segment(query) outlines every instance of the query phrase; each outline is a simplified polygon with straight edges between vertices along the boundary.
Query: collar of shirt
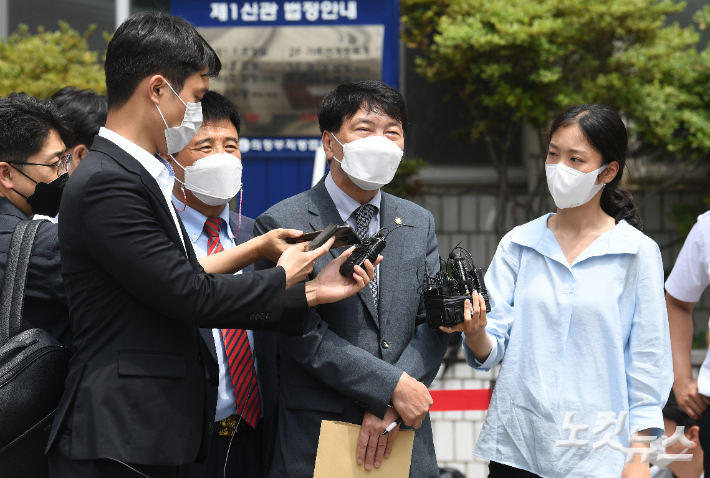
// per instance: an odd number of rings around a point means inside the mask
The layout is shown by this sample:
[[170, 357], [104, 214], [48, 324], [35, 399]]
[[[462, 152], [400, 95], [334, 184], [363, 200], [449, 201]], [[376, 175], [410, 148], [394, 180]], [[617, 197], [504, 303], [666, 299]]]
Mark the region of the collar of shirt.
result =
[[161, 158], [159, 159], [155, 156], [131, 141], [112, 131], [102, 126], [99, 131], [98, 135], [111, 141], [139, 162], [143, 167], [155, 180], [164, 196], [179, 235], [181, 239], [183, 239], [181, 230], [174, 209], [170, 208], [170, 197], [174, 182], [174, 174], [169, 164]]
[[[207, 219], [203, 214], [192, 208], [183, 204], [176, 196], [172, 195], [172, 201], [179, 213], [189, 237], [194, 245], [203, 235], [206, 240], [207, 236], [204, 231], [204, 226]], [[226, 224], [226, 237], [229, 241], [231, 246], [234, 241], [230, 223], [229, 207], [225, 206], [219, 216]], [[223, 229], [221, 229], [220, 238], [224, 245], [225, 234]]]
[[562, 264], [567, 267], [571, 267], [590, 257], [601, 256], [608, 254], [637, 254], [642, 233], [624, 220], [620, 221], [613, 229], [603, 234], [598, 238], [581, 254], [569, 265], [553, 233], [547, 226], [547, 220], [556, 213], [550, 213], [514, 229], [511, 233], [510, 241], [534, 249], [539, 253]]
[[112, 131], [102, 126], [99, 131], [98, 135], [111, 141], [133, 157], [146, 169], [153, 178], [157, 178], [162, 171], [167, 169], [155, 156], [131, 141]]
[[[340, 216], [344, 223], [346, 222], [361, 205], [359, 202], [348, 195], [337, 186], [329, 172], [325, 180], [325, 186], [330, 196], [333, 201]], [[381, 192], [379, 189], [376, 194], [367, 204], [372, 204], [377, 208], [377, 212], [379, 213], [381, 201]]]

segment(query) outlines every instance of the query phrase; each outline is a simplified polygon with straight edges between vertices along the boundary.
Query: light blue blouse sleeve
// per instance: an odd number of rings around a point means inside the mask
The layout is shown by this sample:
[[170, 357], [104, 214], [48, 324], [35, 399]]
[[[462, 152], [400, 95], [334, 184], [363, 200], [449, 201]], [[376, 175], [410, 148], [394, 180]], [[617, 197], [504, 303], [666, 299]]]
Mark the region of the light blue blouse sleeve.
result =
[[463, 347], [466, 360], [470, 367], [483, 371], [487, 371], [501, 361], [508, 345], [510, 330], [512, 326], [514, 317], [514, 296], [519, 265], [518, 260], [521, 246], [511, 241], [511, 237], [514, 231], [510, 231], [501, 241], [485, 276], [485, 283], [489, 294], [491, 305], [491, 311], [488, 315], [486, 330], [492, 341], [492, 350], [485, 362], [481, 363], [475, 358], [471, 349], [466, 344], [464, 335]]
[[644, 237], [639, 245], [640, 262], [634, 313], [628, 342], [625, 352], [625, 364], [629, 405], [629, 427], [639, 426], [639, 430], [651, 429], [654, 436], [659, 437], [663, 434], [664, 428], [662, 410], [665, 405], [673, 383], [673, 371], [669, 329], [664, 292], [664, 275], [660, 250], [654, 241]]

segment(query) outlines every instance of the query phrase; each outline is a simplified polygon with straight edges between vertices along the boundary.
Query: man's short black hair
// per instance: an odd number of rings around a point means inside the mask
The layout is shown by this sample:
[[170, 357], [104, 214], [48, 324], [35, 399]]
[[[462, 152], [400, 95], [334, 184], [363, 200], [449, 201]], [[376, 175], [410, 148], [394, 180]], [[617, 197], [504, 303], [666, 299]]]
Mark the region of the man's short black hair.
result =
[[678, 404], [674, 395], [673, 391], [671, 391], [666, 404], [662, 411], [664, 418], [674, 421], [677, 426], [684, 426], [686, 431], [691, 427], [698, 425], [698, 421], [691, 418]]
[[80, 90], [72, 85], [61, 89], [50, 98], [64, 118], [70, 123], [74, 132], [73, 138], [69, 141], [65, 141], [66, 148], [70, 148], [80, 144], [90, 148], [94, 138], [98, 134], [100, 127], [105, 126], [108, 110], [108, 106], [106, 98], [89, 89]]
[[237, 131], [238, 135], [241, 134], [242, 119], [241, 114], [236, 105], [222, 95], [216, 92], [210, 90], [203, 96], [201, 100], [203, 119], [203, 124], [227, 119], [234, 125]]
[[40, 152], [51, 130], [56, 130], [63, 139], [72, 136], [71, 129], [52, 102], [48, 100], [40, 100], [23, 93], [12, 93], [6, 98], [0, 98], [0, 161], [10, 161], [27, 162], [28, 158]]
[[407, 128], [407, 116], [404, 98], [398, 90], [382, 82], [373, 80], [365, 80], [340, 85], [334, 90], [326, 95], [320, 104], [317, 114], [321, 132], [327, 131], [334, 132], [339, 132], [345, 119], [353, 117], [360, 108], [379, 114], [385, 114], [401, 123], [404, 132]]
[[152, 74], [160, 74], [166, 77], [175, 91], [179, 93], [190, 76], [206, 68], [208, 76], [216, 76], [221, 68], [221, 63], [216, 53], [192, 25], [182, 18], [155, 12], [142, 12], [133, 15], [120, 25], [109, 44], [106, 53], [105, 68], [108, 104], [110, 109], [120, 107], [128, 101], [141, 81]]

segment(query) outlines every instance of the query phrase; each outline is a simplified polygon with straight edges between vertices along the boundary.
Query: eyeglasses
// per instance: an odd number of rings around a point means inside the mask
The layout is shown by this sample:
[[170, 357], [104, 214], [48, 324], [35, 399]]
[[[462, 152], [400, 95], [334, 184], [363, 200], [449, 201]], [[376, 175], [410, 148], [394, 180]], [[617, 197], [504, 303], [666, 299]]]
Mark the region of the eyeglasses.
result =
[[6, 161], [6, 163], [13, 164], [22, 165], [26, 165], [41, 166], [48, 167], [57, 168], [57, 177], [58, 177], [68, 172], [70, 167], [72, 163], [73, 155], [72, 153], [67, 153], [66, 155], [62, 156], [58, 162], [54, 164], [29, 163], [25, 162], [13, 161]]

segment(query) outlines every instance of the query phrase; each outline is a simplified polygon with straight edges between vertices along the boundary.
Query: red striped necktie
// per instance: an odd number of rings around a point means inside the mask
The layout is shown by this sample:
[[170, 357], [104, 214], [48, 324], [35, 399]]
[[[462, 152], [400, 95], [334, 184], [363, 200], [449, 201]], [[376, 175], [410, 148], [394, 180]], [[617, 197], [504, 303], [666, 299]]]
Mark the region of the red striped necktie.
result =
[[[252, 428], [256, 428], [261, 412], [260, 395], [254, 362], [246, 330], [238, 329], [220, 329], [228, 362], [229, 371], [234, 389], [237, 411]], [[211, 218], [206, 220], [204, 229], [208, 239], [208, 255], [224, 251], [219, 236], [222, 220], [218, 218]]]

